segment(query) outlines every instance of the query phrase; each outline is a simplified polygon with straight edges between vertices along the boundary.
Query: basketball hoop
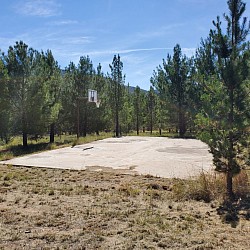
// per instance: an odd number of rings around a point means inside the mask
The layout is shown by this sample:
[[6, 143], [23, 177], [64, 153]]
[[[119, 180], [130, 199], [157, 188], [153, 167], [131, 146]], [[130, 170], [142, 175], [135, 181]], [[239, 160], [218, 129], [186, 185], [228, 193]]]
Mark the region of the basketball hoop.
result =
[[98, 91], [94, 90], [89, 89], [88, 92], [88, 102], [95, 102], [96, 104], [97, 100], [97, 92]]
[[101, 107], [100, 106], [101, 101], [102, 100], [98, 99], [97, 92], [98, 91], [94, 90], [89, 89], [88, 91], [88, 95], [87, 99], [88, 97], [88, 102], [93, 103], [95, 103], [97, 108]]

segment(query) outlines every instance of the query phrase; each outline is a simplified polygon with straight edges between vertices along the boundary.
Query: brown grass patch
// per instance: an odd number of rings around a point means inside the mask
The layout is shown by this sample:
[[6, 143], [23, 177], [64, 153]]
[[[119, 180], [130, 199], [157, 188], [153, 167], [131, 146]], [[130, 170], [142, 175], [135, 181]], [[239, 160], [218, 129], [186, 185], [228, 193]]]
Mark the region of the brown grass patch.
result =
[[[225, 210], [226, 204], [222, 204], [223, 182], [223, 177], [201, 175], [197, 181], [189, 180], [188, 181], [139, 176], [123, 175], [113, 172], [74, 171], [66, 170], [30, 168], [0, 166], [0, 249], [62, 249], [250, 249], [250, 237], [249, 204], [243, 196], [238, 204], [227, 204], [235, 212], [238, 219], [235, 227], [229, 223], [230, 218], [229, 209]], [[245, 189], [242, 185], [247, 177], [243, 174], [234, 180], [238, 191], [241, 195]], [[248, 193], [244, 193], [247, 198]]]

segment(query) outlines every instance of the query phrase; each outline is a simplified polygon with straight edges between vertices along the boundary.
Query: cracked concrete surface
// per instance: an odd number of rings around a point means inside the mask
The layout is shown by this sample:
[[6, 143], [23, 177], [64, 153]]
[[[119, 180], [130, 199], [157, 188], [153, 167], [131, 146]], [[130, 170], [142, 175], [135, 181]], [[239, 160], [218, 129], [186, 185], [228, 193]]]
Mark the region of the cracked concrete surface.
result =
[[189, 139], [175, 139], [159, 137], [148, 137], [130, 136], [132, 137], [110, 138], [86, 144], [63, 148], [15, 158], [7, 161], [0, 162], [2, 164], [9, 164], [17, 166], [23, 166], [42, 167], [68, 169], [102, 171], [106, 168], [109, 169], [119, 170], [119, 172], [141, 174], [149, 174], [154, 176], [170, 178], [187, 178], [198, 174], [202, 171], [210, 171], [212, 168], [212, 156], [208, 151], [208, 146], [199, 140]]

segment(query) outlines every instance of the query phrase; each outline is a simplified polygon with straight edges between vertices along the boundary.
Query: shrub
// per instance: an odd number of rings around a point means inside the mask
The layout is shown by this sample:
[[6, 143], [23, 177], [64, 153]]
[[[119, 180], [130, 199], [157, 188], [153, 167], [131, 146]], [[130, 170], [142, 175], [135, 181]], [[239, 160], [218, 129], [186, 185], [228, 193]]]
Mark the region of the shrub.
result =
[[[226, 179], [224, 173], [218, 173], [214, 172], [209, 174], [202, 173], [194, 179], [184, 180], [176, 180], [173, 186], [173, 190], [174, 198], [178, 200], [184, 200], [193, 199], [193, 200], [209, 202], [216, 199], [219, 200], [224, 200], [226, 197]], [[236, 198], [245, 198], [249, 197], [250, 193], [250, 188], [247, 171], [243, 170], [233, 178], [233, 188]]]
[[173, 186], [173, 190], [174, 198], [178, 200], [184, 200], [193, 199], [193, 200], [209, 202], [215, 199], [219, 199], [222, 198], [226, 190], [225, 189], [225, 180], [224, 175], [220, 174], [209, 174], [201, 173], [199, 176], [194, 179], [184, 180], [176, 180], [176, 181]]

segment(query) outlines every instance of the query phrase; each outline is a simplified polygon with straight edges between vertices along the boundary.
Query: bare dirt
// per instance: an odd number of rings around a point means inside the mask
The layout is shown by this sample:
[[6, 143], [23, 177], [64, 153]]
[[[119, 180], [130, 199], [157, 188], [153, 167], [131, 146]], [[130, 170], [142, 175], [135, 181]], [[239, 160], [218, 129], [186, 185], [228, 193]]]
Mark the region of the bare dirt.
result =
[[114, 249], [250, 249], [250, 222], [245, 210], [239, 211], [239, 219], [233, 224], [223, 222], [221, 214], [218, 212], [219, 202], [215, 201], [208, 203], [202, 201], [182, 200], [176, 199], [174, 191], [176, 179], [159, 178], [139, 175], [126, 175], [110, 168], [103, 171], [82, 171], [38, 168], [16, 167], [0, 165], [0, 249]]

